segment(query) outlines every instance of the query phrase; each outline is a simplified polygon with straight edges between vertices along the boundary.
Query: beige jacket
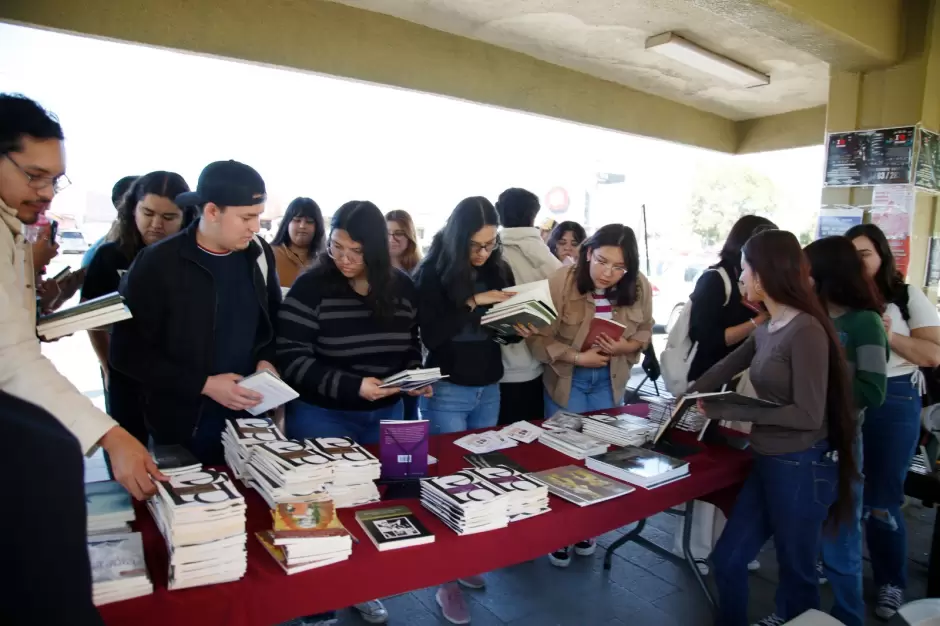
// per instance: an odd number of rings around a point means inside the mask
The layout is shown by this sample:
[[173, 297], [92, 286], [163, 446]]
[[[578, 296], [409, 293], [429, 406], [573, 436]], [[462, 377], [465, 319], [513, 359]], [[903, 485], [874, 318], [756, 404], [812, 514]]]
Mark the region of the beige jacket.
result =
[[55, 417], [76, 436], [84, 453], [91, 454], [100, 438], [116, 424], [109, 416], [99, 410], [65, 378], [41, 352], [36, 330], [35, 273], [32, 267], [31, 247], [22, 234], [23, 226], [16, 216], [16, 212], [0, 201], [0, 297], [0, 389], [43, 408]]
[[[574, 280], [575, 266], [561, 268], [549, 280], [552, 297], [559, 315], [551, 327], [527, 340], [533, 355], [547, 365], [543, 377], [545, 388], [555, 403], [563, 407], [567, 406], [570, 395], [574, 365], [560, 359], [565, 355], [580, 351], [580, 347], [588, 335], [595, 308], [590, 294], [580, 294]], [[644, 350], [651, 340], [653, 322], [652, 315], [652, 292], [648, 281], [643, 274], [639, 274], [637, 283], [638, 297], [634, 305], [627, 307], [614, 306], [612, 316], [614, 320], [626, 326], [624, 337], [642, 342]], [[610, 362], [611, 382], [615, 404], [621, 404], [632, 368], [639, 360], [641, 351], [633, 354], [613, 357]]]

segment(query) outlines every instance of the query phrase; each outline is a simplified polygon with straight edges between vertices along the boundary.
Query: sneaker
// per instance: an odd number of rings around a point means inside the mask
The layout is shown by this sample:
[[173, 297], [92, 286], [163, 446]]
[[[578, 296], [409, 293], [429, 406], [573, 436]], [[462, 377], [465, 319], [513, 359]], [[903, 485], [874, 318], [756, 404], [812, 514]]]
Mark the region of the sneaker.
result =
[[471, 620], [468, 607], [459, 586], [455, 583], [447, 583], [439, 588], [435, 595], [435, 599], [441, 608], [444, 618], [449, 622], [453, 624], [469, 624]]
[[755, 559], [748, 563], [747, 568], [749, 572], [757, 571], [760, 569], [761, 565], [759, 561], [760, 560]]
[[551, 564], [557, 567], [564, 568], [569, 566], [571, 561], [570, 547], [565, 547], [550, 554], [549, 557]]
[[826, 575], [824, 565], [822, 561], [818, 561], [816, 565], [816, 571], [819, 585], [824, 585], [828, 583], [828, 579]]
[[761, 620], [752, 626], [782, 626], [786, 621], [775, 614], [771, 614]]
[[387, 622], [389, 616], [387, 610], [379, 600], [374, 600], [363, 603], [354, 605], [354, 607], [360, 614], [363, 620], [371, 624], [383, 624]]
[[880, 587], [875, 612], [878, 617], [884, 620], [888, 620], [894, 617], [903, 602], [903, 591], [899, 587], [888, 584]]
[[486, 582], [482, 576], [471, 576], [463, 578], [457, 580], [459, 584], [469, 589], [478, 590], [485, 588]]
[[582, 541], [575, 544], [574, 549], [576, 554], [580, 556], [589, 556], [594, 554], [596, 549], [596, 543], [594, 539], [590, 539], [588, 540]]

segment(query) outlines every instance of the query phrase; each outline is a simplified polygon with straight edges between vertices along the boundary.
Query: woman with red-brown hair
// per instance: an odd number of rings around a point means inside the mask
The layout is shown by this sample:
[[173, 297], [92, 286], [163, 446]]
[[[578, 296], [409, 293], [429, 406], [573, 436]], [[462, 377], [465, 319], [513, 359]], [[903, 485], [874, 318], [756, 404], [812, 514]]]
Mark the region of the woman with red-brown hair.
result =
[[747, 626], [748, 566], [768, 539], [773, 536], [780, 570], [775, 614], [762, 619], [759, 626], [776, 626], [820, 605], [816, 567], [824, 524], [830, 516], [835, 521], [850, 519], [853, 512], [853, 486], [858, 477], [854, 457], [855, 427], [850, 388], [842, 348], [829, 316], [813, 289], [808, 262], [794, 234], [770, 229], [750, 237], [743, 249], [741, 283], [748, 300], [764, 303], [771, 320], [753, 332], [741, 346], [698, 378], [690, 391], [715, 391], [747, 368], [758, 398], [774, 403], [772, 407], [731, 407], [704, 400], [701, 407], [711, 419], [753, 422], [750, 441], [755, 463], [712, 555], [719, 597], [718, 625]]

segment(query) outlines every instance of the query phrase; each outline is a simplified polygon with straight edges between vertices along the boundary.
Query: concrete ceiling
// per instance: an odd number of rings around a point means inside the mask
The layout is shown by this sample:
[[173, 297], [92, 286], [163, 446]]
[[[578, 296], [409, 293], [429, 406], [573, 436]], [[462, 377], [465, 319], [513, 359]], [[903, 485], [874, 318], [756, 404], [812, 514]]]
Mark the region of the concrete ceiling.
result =
[[[737, 121], [767, 116], [824, 105], [828, 96], [828, 64], [790, 42], [783, 32], [771, 37], [765, 29], [752, 28], [745, 15], [736, 11], [733, 20], [721, 16], [722, 11], [709, 11], [710, 2], [678, 0], [456, 0], [334, 0], [350, 6], [386, 14], [446, 32], [514, 50], [536, 58], [678, 102]], [[645, 49], [646, 38], [670, 30], [702, 46], [771, 76], [771, 85], [748, 89], [740, 88]]]

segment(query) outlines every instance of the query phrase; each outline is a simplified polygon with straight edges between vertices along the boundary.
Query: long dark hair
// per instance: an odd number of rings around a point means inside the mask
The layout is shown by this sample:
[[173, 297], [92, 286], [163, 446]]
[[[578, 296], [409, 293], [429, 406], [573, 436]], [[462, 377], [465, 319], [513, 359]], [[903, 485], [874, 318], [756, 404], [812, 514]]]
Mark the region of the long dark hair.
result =
[[855, 481], [859, 480], [856, 463], [854, 446], [856, 438], [855, 416], [852, 411], [853, 403], [843, 350], [830, 317], [811, 286], [809, 264], [796, 237], [788, 231], [768, 230], [759, 233], [750, 238], [742, 249], [744, 259], [756, 274], [768, 296], [776, 302], [813, 316], [827, 334], [829, 359], [826, 404], [829, 446], [838, 453], [838, 497], [830, 512], [830, 521], [839, 522], [850, 520], [853, 510], [853, 492]]
[[448, 218], [443, 228], [434, 236], [428, 254], [419, 267], [417, 276], [426, 271], [431, 271], [436, 273], [448, 296], [453, 302], [462, 304], [474, 294], [474, 277], [507, 279], [509, 267], [503, 262], [500, 247], [495, 248], [483, 266], [474, 269], [470, 261], [470, 242], [473, 235], [486, 226], [498, 227], [500, 223], [498, 214], [491, 202], [483, 197], [467, 197], [459, 203]]
[[558, 241], [562, 239], [566, 233], [571, 232], [573, 236], [580, 245], [587, 237], [585, 229], [578, 223], [574, 221], [565, 221], [556, 225], [551, 232], [547, 244], [553, 255], [557, 256], [557, 247]]
[[809, 262], [815, 290], [824, 306], [835, 305], [854, 310], [867, 310], [882, 314], [883, 305], [871, 279], [866, 275], [864, 265], [851, 241], [844, 236], [831, 236], [813, 242], [803, 249]]
[[[340, 229], [346, 231], [350, 238], [362, 246], [367, 279], [369, 284], [369, 291], [365, 298], [368, 305], [378, 317], [391, 317], [395, 311], [395, 278], [389, 255], [387, 231], [384, 216], [374, 203], [366, 201], [351, 201], [342, 205], [331, 219], [331, 231]], [[327, 251], [323, 251], [310, 271], [326, 290], [335, 293], [348, 284], [348, 280], [339, 270]]]
[[421, 260], [422, 254], [418, 243], [417, 232], [412, 217], [407, 211], [401, 210], [392, 210], [385, 214], [386, 222], [397, 222], [402, 228], [408, 241], [408, 245], [402, 253], [399, 261], [403, 269], [407, 272], [412, 272]]
[[897, 268], [896, 262], [884, 232], [875, 224], [868, 223], [853, 226], [844, 235], [850, 241], [862, 237], [866, 237], [872, 242], [881, 262], [880, 268], [872, 278], [876, 287], [884, 302], [891, 303], [902, 299], [907, 293], [907, 287], [903, 276]]
[[[172, 201], [180, 194], [189, 192], [190, 188], [183, 177], [175, 172], [161, 171], [154, 171], [139, 177], [121, 199], [117, 211], [116, 233], [114, 237], [118, 250], [131, 262], [145, 245], [136, 224], [136, 206], [146, 196], [151, 194], [170, 199]], [[181, 221], [181, 229], [186, 228], [195, 216], [195, 209], [191, 207], [180, 207], [182, 212]]]
[[632, 306], [638, 298], [639, 255], [637, 242], [633, 228], [620, 224], [610, 224], [601, 228], [581, 244], [578, 259], [574, 269], [576, 285], [580, 293], [585, 294], [594, 292], [594, 282], [590, 275], [590, 254], [598, 248], [608, 246], [617, 247], [621, 249], [626, 267], [626, 272], [615, 286], [607, 290], [607, 298], [614, 306]]
[[308, 248], [308, 258], [313, 258], [324, 249], [325, 233], [324, 219], [319, 205], [312, 198], [302, 197], [296, 197], [288, 206], [283, 216], [279, 227], [271, 243], [272, 246], [284, 245], [290, 247], [292, 243], [289, 233], [289, 227], [292, 220], [296, 218], [305, 218], [312, 219], [315, 224], [315, 231]]
[[747, 241], [754, 235], [765, 230], [777, 229], [776, 225], [768, 219], [760, 216], [752, 215], [745, 215], [738, 219], [732, 227], [719, 254], [721, 264], [735, 269], [740, 273], [741, 269], [741, 252]]

